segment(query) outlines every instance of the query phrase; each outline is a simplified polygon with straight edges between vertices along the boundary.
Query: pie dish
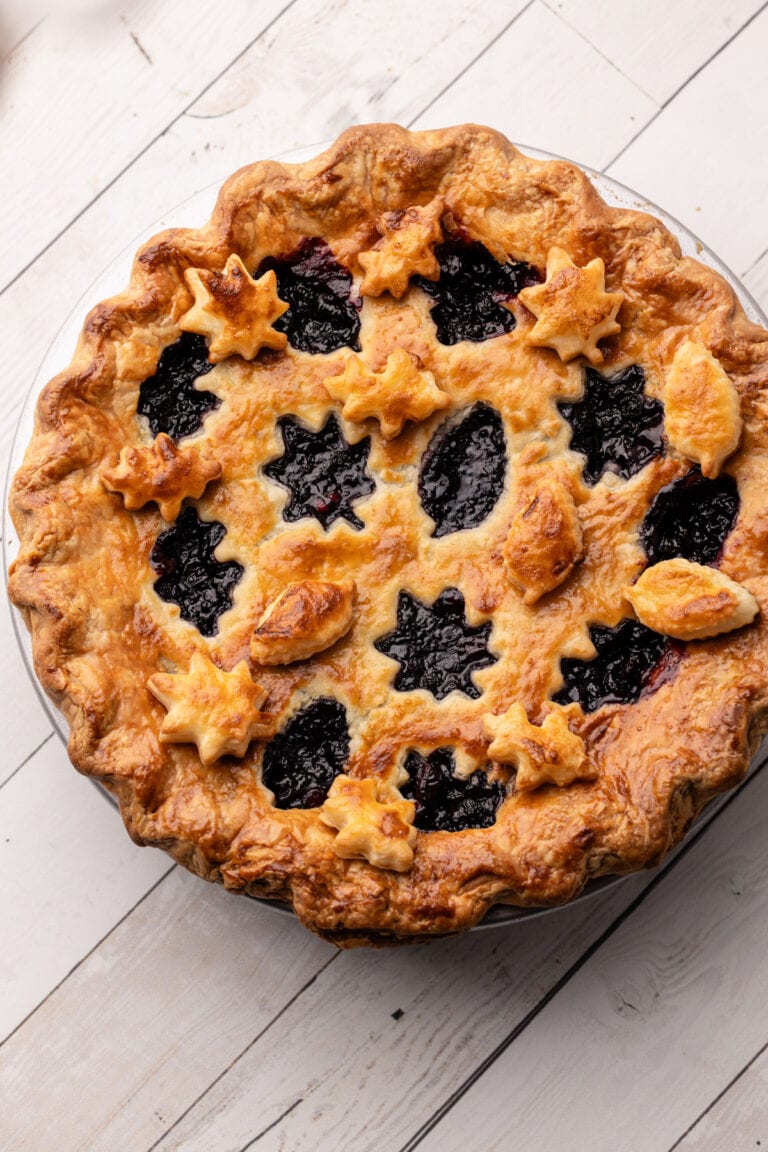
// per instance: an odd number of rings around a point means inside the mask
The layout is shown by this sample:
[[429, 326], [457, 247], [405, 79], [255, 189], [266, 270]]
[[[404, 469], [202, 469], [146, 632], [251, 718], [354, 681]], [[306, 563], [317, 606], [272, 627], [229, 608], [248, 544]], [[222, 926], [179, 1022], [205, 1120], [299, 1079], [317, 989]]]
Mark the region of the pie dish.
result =
[[340, 944], [399, 942], [468, 929], [498, 900], [529, 907], [567, 902], [592, 878], [656, 864], [707, 800], [739, 782], [765, 728], [766, 473], [768, 334], [746, 319], [726, 281], [680, 251], [676, 239], [652, 216], [606, 206], [576, 166], [527, 158], [495, 132], [473, 126], [419, 134], [379, 124], [346, 132], [325, 154], [303, 165], [253, 164], [227, 181], [207, 227], [163, 233], [138, 252], [128, 290], [90, 312], [71, 366], [44, 389], [25, 461], [12, 486], [10, 505], [21, 543], [8, 585], [31, 630], [37, 677], [68, 718], [72, 762], [115, 794], [130, 834], [233, 890], [289, 901], [305, 925]]

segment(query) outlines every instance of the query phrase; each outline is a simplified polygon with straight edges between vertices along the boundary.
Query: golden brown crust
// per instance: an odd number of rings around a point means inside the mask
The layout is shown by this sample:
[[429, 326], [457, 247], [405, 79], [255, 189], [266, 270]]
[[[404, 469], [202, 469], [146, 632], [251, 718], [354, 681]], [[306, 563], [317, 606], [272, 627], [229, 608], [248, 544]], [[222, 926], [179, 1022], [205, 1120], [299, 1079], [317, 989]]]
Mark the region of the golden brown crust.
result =
[[[70, 756], [78, 769], [105, 782], [118, 798], [127, 827], [137, 842], [162, 846], [191, 870], [235, 889], [291, 901], [304, 924], [340, 943], [440, 935], [468, 928], [497, 900], [526, 905], [561, 903], [576, 895], [589, 877], [656, 864], [705, 802], [741, 779], [767, 722], [768, 523], [763, 501], [768, 479], [768, 334], [748, 322], [722, 277], [681, 254], [677, 241], [651, 216], [605, 206], [586, 177], [571, 164], [527, 159], [495, 132], [472, 126], [418, 133], [380, 124], [348, 131], [324, 154], [304, 165], [254, 164], [227, 180], [207, 226], [157, 235], [136, 256], [128, 289], [90, 312], [71, 365], [48, 385], [39, 400], [34, 435], [10, 496], [21, 549], [10, 576], [10, 594], [31, 628], [37, 676], [70, 722]], [[278, 416], [289, 411], [314, 426], [338, 408], [323, 383], [344, 369], [345, 352], [312, 357], [289, 348], [254, 360], [224, 359], [204, 380], [223, 401], [191, 443], [214, 443], [223, 474], [197, 502], [203, 518], [222, 520], [228, 532], [216, 556], [239, 558], [247, 568], [219, 634], [208, 641], [155, 594], [148, 555], [163, 523], [153, 505], [133, 513], [99, 481], [100, 470], [126, 447], [151, 441], [135, 414], [139, 387], [193, 305], [187, 271], [218, 273], [234, 253], [252, 271], [264, 257], [292, 252], [305, 237], [321, 236], [361, 283], [361, 256], [380, 245], [383, 214], [402, 213], [437, 202], [445, 206], [443, 219], [501, 259], [512, 257], [543, 269], [551, 248], [563, 248], [578, 268], [603, 261], [607, 293], [623, 293], [618, 332], [600, 345], [608, 370], [639, 362], [658, 396], [672, 347], [690, 338], [716, 357], [739, 395], [743, 428], [740, 447], [724, 466], [739, 482], [741, 509], [719, 566], [754, 595], [762, 611], [755, 625], [688, 646], [674, 677], [630, 707], [612, 705], [572, 719], [569, 727], [584, 743], [592, 780], [510, 793], [491, 828], [417, 834], [412, 865], [403, 873], [339, 856], [317, 810], [278, 810], [260, 781], [261, 742], [252, 743], [244, 757], [204, 765], [193, 745], [160, 742], [163, 709], [146, 686], [150, 675], [186, 669], [197, 652], [229, 671], [248, 658], [249, 638], [269, 603], [292, 581], [356, 579], [358, 593], [353, 626], [339, 645], [299, 665], [251, 670], [267, 693], [265, 710], [282, 724], [309, 695], [331, 694], [346, 706], [353, 735], [349, 778], [374, 776], [395, 788], [405, 749], [455, 745], [468, 763], [484, 764], [489, 742], [481, 718], [520, 703], [534, 724], [542, 724], [549, 696], [559, 685], [561, 655], [587, 655], [589, 623], [615, 624], [623, 613], [621, 594], [644, 566], [637, 530], [655, 492], [688, 468], [672, 458], [656, 459], [628, 483], [611, 479], [586, 490], [554, 400], [579, 396], [582, 366], [527, 342], [534, 320], [517, 302], [515, 331], [484, 343], [443, 346], [436, 341], [423, 292], [365, 297], [360, 338], [367, 366], [381, 372], [394, 347], [403, 348], [452, 400], [448, 414], [489, 397], [505, 421], [511, 464], [530, 441], [539, 439], [576, 487], [584, 560], [541, 603], [526, 605], [504, 571], [503, 545], [516, 512], [510, 488], [481, 527], [435, 540], [414, 489], [417, 463], [444, 414], [437, 412], [387, 443], [370, 422], [376, 492], [363, 503], [365, 529], [281, 522], [282, 494], [259, 474], [260, 463], [279, 454]], [[448, 585], [462, 589], [471, 624], [491, 620], [497, 663], [476, 675], [481, 698], [391, 692], [392, 662], [371, 647], [392, 626], [400, 587], [429, 603]], [[359, 439], [362, 428], [345, 424], [347, 440]]]

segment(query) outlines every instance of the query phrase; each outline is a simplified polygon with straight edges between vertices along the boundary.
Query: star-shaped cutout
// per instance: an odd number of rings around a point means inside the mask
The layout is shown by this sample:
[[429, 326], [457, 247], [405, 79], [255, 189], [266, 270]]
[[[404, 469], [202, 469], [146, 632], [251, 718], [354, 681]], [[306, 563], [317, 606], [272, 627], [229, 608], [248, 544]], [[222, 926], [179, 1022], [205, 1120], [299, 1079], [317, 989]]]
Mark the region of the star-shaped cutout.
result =
[[412, 865], [417, 832], [413, 825], [415, 806], [412, 801], [402, 799], [379, 778], [358, 779], [340, 775], [333, 780], [326, 800], [319, 812], [320, 821], [339, 832], [333, 843], [334, 853], [344, 859], [364, 859], [376, 867], [401, 872], [407, 871]]
[[559, 409], [572, 428], [571, 450], [585, 456], [584, 477], [588, 484], [596, 484], [605, 471], [610, 471], [627, 480], [641, 470], [649, 461], [663, 452], [664, 409], [660, 402], [644, 395], [644, 371], [636, 364], [613, 376], [603, 376], [594, 369], [586, 367], [583, 398], [576, 402], [560, 402]]
[[246, 662], [241, 660], [231, 671], [222, 670], [202, 653], [195, 653], [191, 658], [188, 673], [156, 673], [148, 679], [148, 688], [167, 710], [160, 729], [159, 738], [162, 743], [193, 743], [197, 745], [201, 761], [208, 766], [225, 755], [244, 756], [251, 741], [273, 733], [273, 718], [259, 710], [267, 695], [266, 690], [253, 681]]
[[429, 280], [437, 280], [441, 269], [433, 250], [442, 235], [441, 218], [444, 206], [442, 200], [438, 199], [425, 206], [414, 206], [402, 211], [387, 212], [378, 218], [377, 225], [381, 238], [371, 250], [359, 254], [359, 262], [365, 273], [360, 289], [361, 295], [378, 296], [387, 291], [398, 300], [406, 292], [411, 275], [420, 275]]
[[213, 554], [226, 533], [224, 525], [217, 521], [204, 521], [199, 519], [194, 508], [190, 506], [183, 511], [174, 525], [159, 536], [150, 554], [150, 564], [158, 576], [153, 588], [164, 601], [179, 605], [181, 618], [194, 624], [203, 635], [210, 636], [217, 631], [219, 617], [231, 607], [234, 586], [242, 577], [243, 567], [234, 560], [218, 561]]
[[567, 709], [554, 705], [540, 726], [531, 724], [522, 703], [515, 703], [502, 715], [484, 714], [483, 721], [486, 734], [493, 738], [487, 752], [492, 760], [517, 766], [516, 785], [517, 791], [530, 791], [544, 784], [554, 784], [561, 787], [578, 780], [594, 779], [597, 771], [587, 761], [584, 740], [568, 728]]
[[315, 432], [292, 417], [284, 417], [279, 420], [284, 446], [284, 454], [266, 465], [263, 470], [266, 476], [289, 490], [291, 498], [283, 511], [284, 519], [291, 522], [313, 515], [327, 530], [337, 519], [344, 519], [356, 529], [362, 529], [363, 523], [352, 509], [352, 505], [375, 490], [375, 483], [366, 470], [371, 438], [367, 437], [351, 445], [343, 437], [337, 419], [331, 414], [320, 432]]
[[150, 447], [125, 446], [121, 451], [116, 464], [102, 468], [101, 479], [107, 490], [122, 493], [126, 509], [137, 510], [152, 500], [156, 502], [164, 519], [169, 522], [176, 519], [185, 498], [199, 498], [210, 481], [221, 476], [222, 467], [204, 444], [196, 444], [179, 448], [166, 433], [160, 433]]
[[180, 338], [163, 350], [154, 375], [141, 383], [137, 412], [147, 418], [151, 432], [156, 436], [164, 431], [176, 441], [193, 434], [199, 429], [207, 413], [220, 405], [221, 401], [215, 394], [199, 387], [199, 380], [214, 367], [208, 358], [208, 348], [203, 336], [183, 332]]
[[287, 336], [273, 327], [276, 320], [288, 310], [289, 305], [278, 297], [275, 271], [267, 271], [257, 281], [252, 278], [238, 255], [233, 254], [228, 258], [223, 272], [192, 268], [185, 271], [185, 279], [194, 296], [194, 305], [179, 319], [179, 328], [202, 335], [208, 339], [209, 358], [214, 364], [235, 354], [249, 361], [264, 347], [281, 351], [287, 346]]
[[403, 589], [399, 594], [396, 629], [375, 641], [374, 648], [400, 664], [394, 680], [394, 688], [404, 692], [424, 688], [441, 701], [453, 690], [459, 690], [474, 700], [482, 694], [471, 678], [473, 673], [496, 662], [497, 658], [488, 651], [487, 646], [492, 627], [490, 622], [474, 627], [466, 622], [464, 597], [456, 588], [444, 589], [432, 605], [425, 605]]
[[332, 398], [343, 402], [342, 414], [345, 419], [358, 423], [370, 418], [378, 419], [382, 437], [387, 441], [399, 435], [406, 421], [420, 421], [450, 404], [450, 396], [436, 386], [433, 374], [420, 368], [418, 359], [403, 349], [397, 349], [388, 357], [384, 371], [374, 372], [368, 368], [359, 356], [352, 354], [347, 359], [341, 374], [325, 378], [324, 386]]
[[596, 258], [583, 267], [578, 267], [565, 250], [554, 246], [548, 252], [545, 283], [521, 290], [518, 298], [538, 320], [525, 338], [532, 346], [553, 348], [564, 362], [583, 354], [593, 364], [602, 364], [603, 356], [597, 345], [598, 341], [621, 330], [616, 318], [624, 298], [623, 292], [605, 292], [605, 267], [602, 259]]

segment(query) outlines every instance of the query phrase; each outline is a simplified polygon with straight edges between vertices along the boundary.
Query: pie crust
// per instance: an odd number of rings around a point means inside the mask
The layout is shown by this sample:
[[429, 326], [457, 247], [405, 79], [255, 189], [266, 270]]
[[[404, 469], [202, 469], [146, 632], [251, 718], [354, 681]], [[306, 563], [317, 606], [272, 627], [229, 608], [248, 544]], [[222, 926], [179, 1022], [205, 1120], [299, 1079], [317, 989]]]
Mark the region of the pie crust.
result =
[[[10, 595], [31, 630], [36, 674], [69, 723], [71, 761], [114, 793], [132, 838], [161, 847], [194, 872], [234, 891], [289, 901], [305, 925], [342, 946], [406, 941], [469, 929], [496, 902], [532, 906], [564, 904], [592, 878], [657, 864], [709, 799], [739, 783], [766, 728], [768, 563], [768, 334], [747, 320], [726, 281], [681, 252], [677, 240], [650, 215], [606, 206], [583, 173], [569, 163], [526, 158], [498, 133], [475, 125], [413, 134], [392, 124], [348, 130], [325, 153], [305, 164], [253, 163], [226, 181], [207, 226], [157, 235], [137, 253], [127, 291], [97, 306], [86, 318], [72, 364], [46, 386], [38, 402], [35, 430], [9, 499], [21, 546], [9, 578]], [[627, 594], [647, 563], [639, 534], [657, 493], [688, 475], [694, 461], [738, 484], [738, 515], [714, 563], [760, 610], [753, 622], [708, 639], [677, 644], [670, 667], [632, 703], [552, 704], [564, 681], [560, 661], [594, 657], [589, 625], [612, 628], [633, 615]], [[640, 364], [649, 401], [674, 393], [676, 435], [628, 479], [609, 470], [590, 484], [559, 405], [578, 403], [590, 364], [607, 378]], [[503, 422], [507, 462], [500, 496], [480, 522], [458, 531], [436, 531], [418, 492], [420, 470], [433, 437], [474, 405], [491, 405]], [[439, 341], [429, 291], [440, 284], [434, 246], [442, 239], [483, 245], [496, 261], [528, 264], [540, 280], [506, 302], [515, 327], [485, 340]], [[315, 355], [280, 337], [281, 299], [264, 260], [280, 260], [319, 237], [350, 276], [360, 319], [359, 344]], [[285, 517], [287, 494], [262, 468], [281, 457], [286, 416], [317, 433], [334, 417], [347, 445], [368, 444], [369, 491], [354, 503], [354, 518]], [[212, 562], [243, 568], [228, 608], [206, 636], [157, 592], [152, 548], [182, 504], [225, 528]], [[467, 634], [481, 636], [489, 654], [461, 689], [398, 688], [397, 664], [384, 650], [403, 603], [437, 604], [453, 588], [463, 597]], [[260, 773], [270, 739], [315, 699], [335, 700], [347, 711], [349, 756], [323, 804], [278, 808]], [[141, 386], [184, 330], [209, 334], [216, 362], [196, 385], [218, 401], [173, 453], [137, 413]], [[493, 824], [454, 831], [420, 831], [405, 786], [408, 753], [454, 749], [457, 789], [476, 772], [506, 792]], [[550, 289], [560, 275], [574, 301], [570, 320]], [[708, 426], [697, 429], [694, 409], [704, 389]], [[296, 640], [277, 632], [293, 611]]]

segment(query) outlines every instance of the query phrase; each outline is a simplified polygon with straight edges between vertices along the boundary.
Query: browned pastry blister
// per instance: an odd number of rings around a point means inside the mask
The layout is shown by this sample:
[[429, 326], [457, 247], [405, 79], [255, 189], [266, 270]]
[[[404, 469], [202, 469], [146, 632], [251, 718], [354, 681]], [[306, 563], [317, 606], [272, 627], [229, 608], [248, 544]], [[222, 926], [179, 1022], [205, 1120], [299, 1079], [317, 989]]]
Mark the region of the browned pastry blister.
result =
[[[308, 164], [251, 164], [226, 181], [206, 227], [162, 233], [140, 249], [126, 290], [88, 315], [72, 363], [46, 387], [38, 402], [34, 433], [10, 496], [21, 547], [10, 576], [10, 594], [31, 629], [36, 675], [69, 721], [72, 763], [110, 788], [135, 841], [160, 846], [196, 873], [233, 890], [289, 901], [305, 925], [342, 945], [397, 942], [467, 930], [497, 901], [528, 906], [566, 903], [592, 878], [657, 864], [706, 801], [740, 781], [766, 727], [768, 566], [768, 334], [748, 321], [725, 280], [680, 252], [678, 242], [653, 216], [605, 205], [584, 173], [566, 162], [531, 160], [490, 129], [472, 126], [418, 133], [378, 124], [350, 130]], [[679, 549], [656, 525], [662, 488], [675, 500], [709, 500], [724, 539], [699, 541], [695, 516]], [[679, 558], [730, 578], [665, 567], [633, 591], [653, 528], [656, 565]], [[669, 396], [672, 433], [665, 438], [660, 416]], [[593, 413], [586, 389], [608, 400]], [[181, 389], [165, 402], [169, 378]]]

